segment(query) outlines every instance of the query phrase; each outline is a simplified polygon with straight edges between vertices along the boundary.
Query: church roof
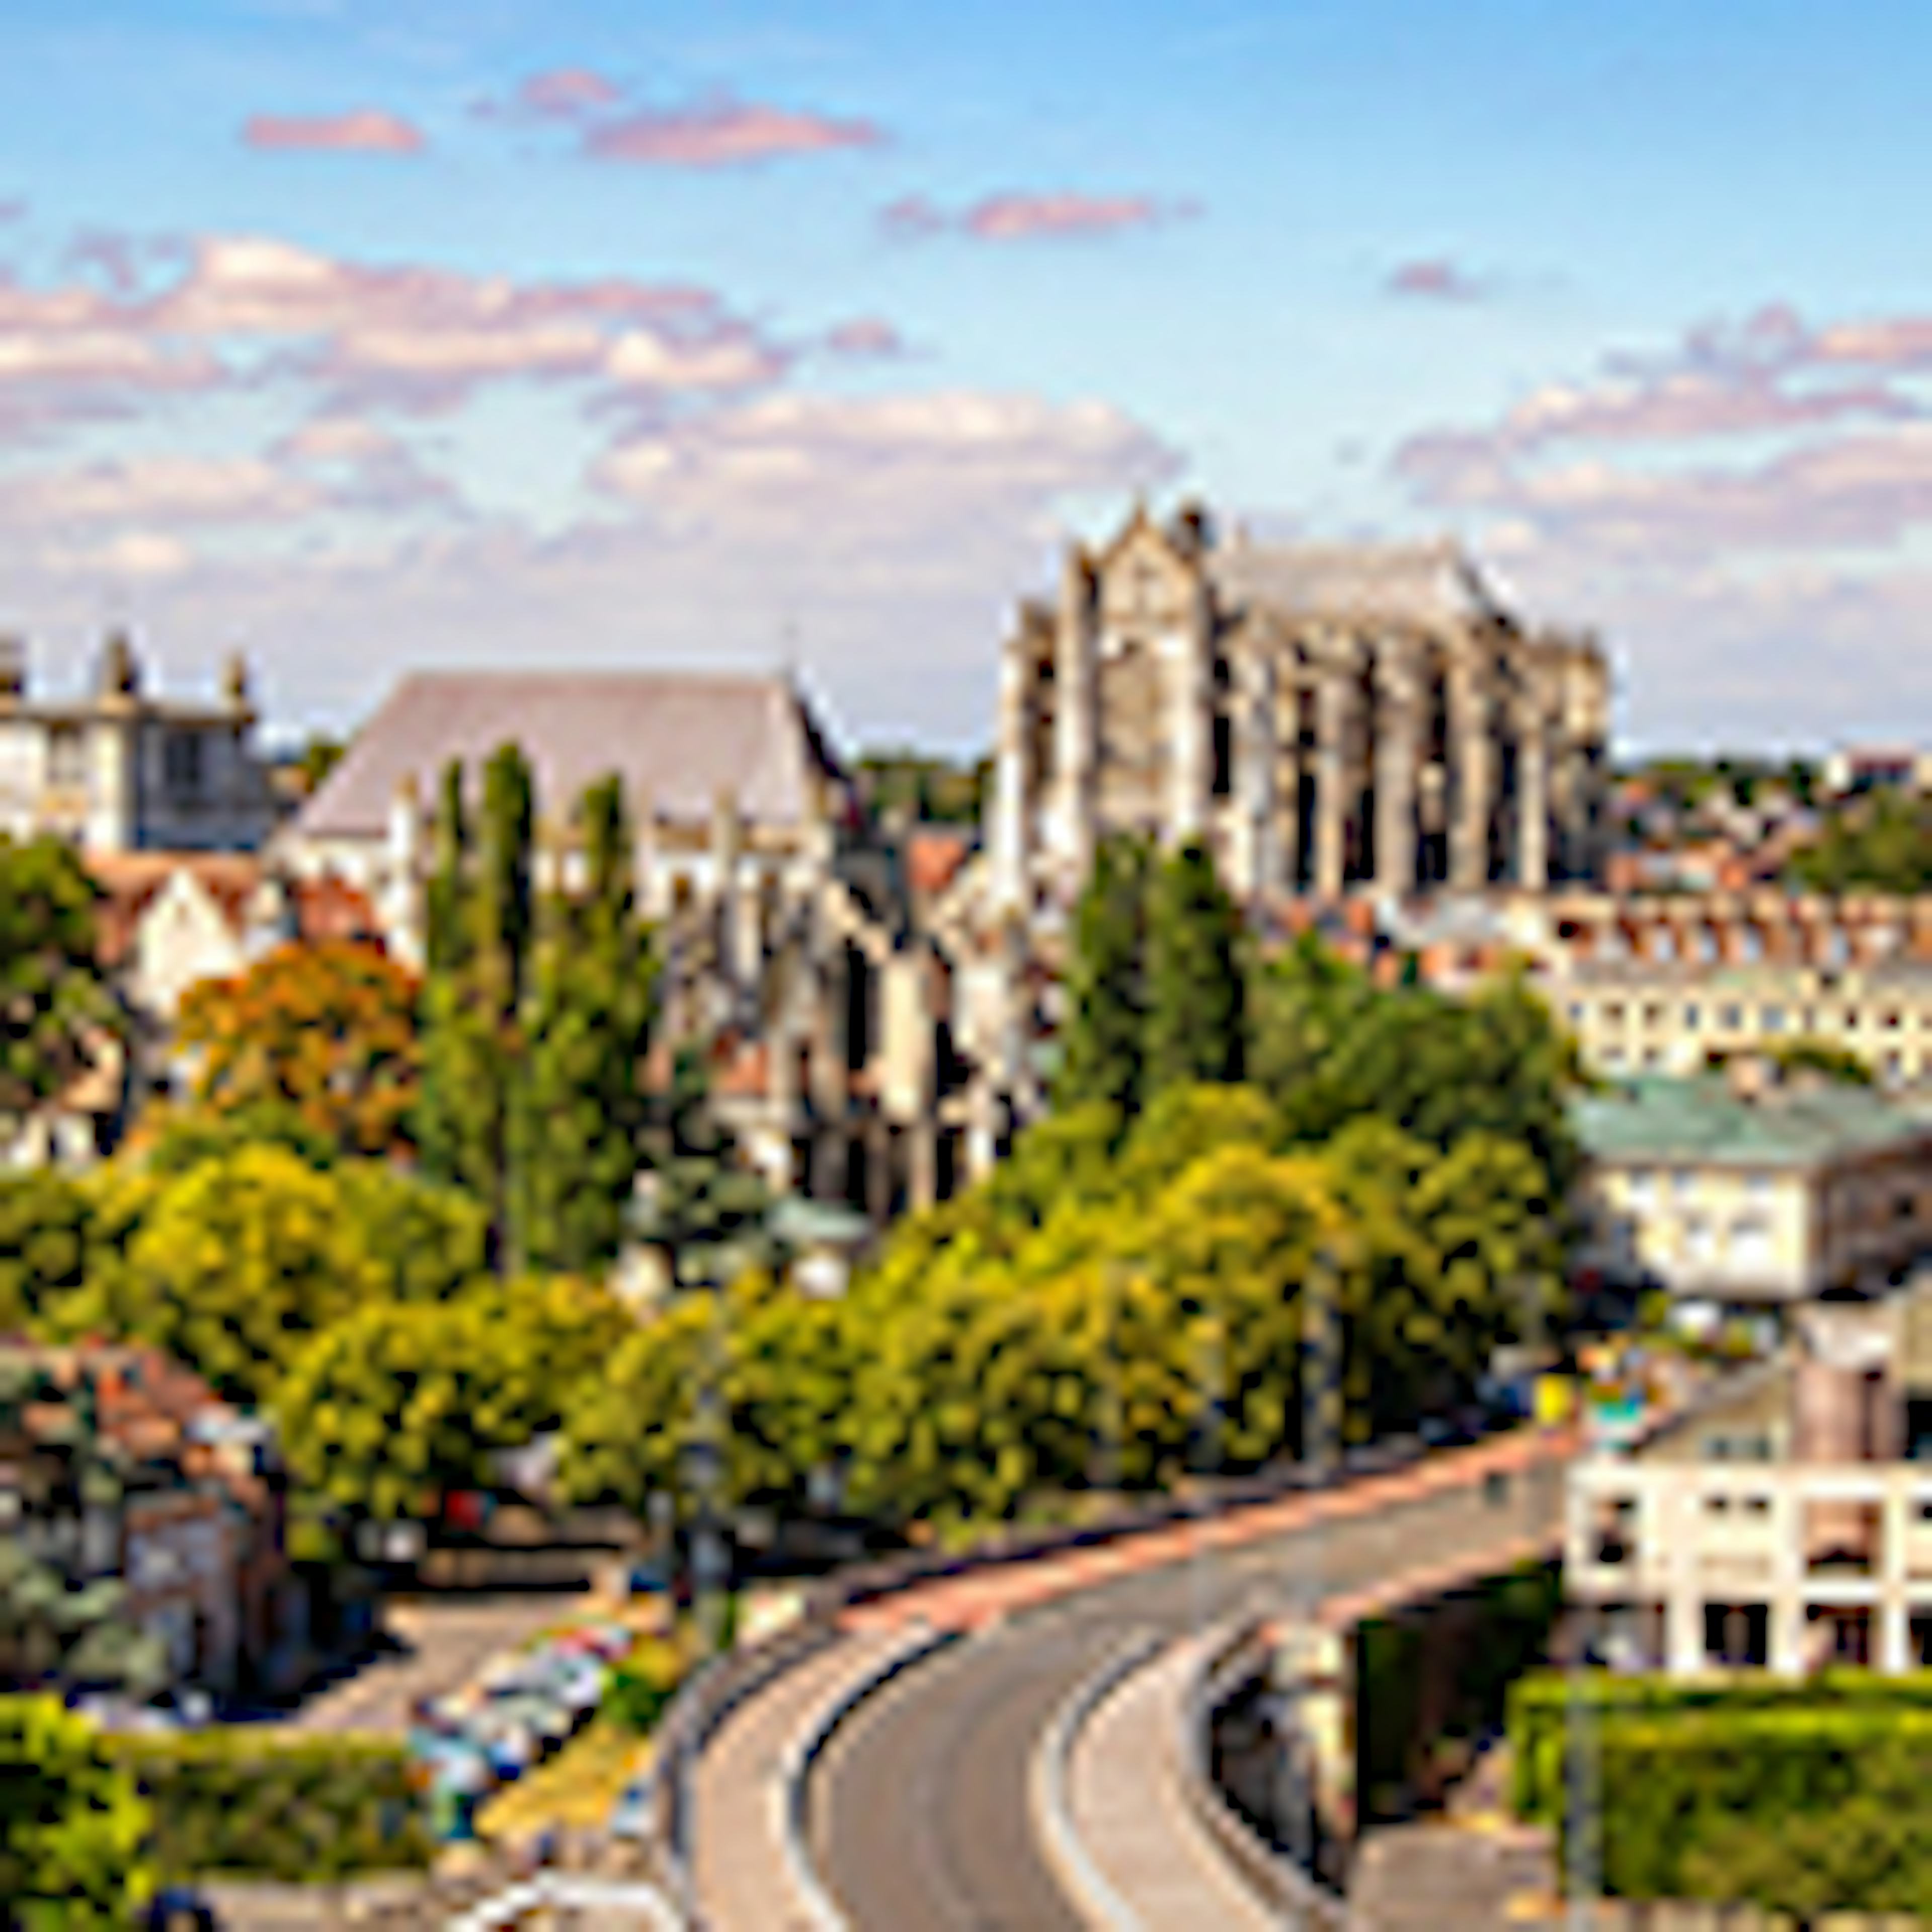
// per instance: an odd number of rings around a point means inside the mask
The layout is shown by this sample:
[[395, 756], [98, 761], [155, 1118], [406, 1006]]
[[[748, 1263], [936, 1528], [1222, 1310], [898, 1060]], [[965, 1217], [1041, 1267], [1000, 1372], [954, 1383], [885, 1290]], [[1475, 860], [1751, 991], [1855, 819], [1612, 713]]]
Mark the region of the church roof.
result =
[[1453, 544], [1318, 545], [1256, 543], [1238, 536], [1205, 552], [1206, 568], [1223, 603], [1262, 608], [1293, 619], [1375, 619], [1429, 627], [1494, 617], [1502, 608], [1472, 560]]
[[632, 808], [648, 794], [659, 818], [690, 821], [708, 818], [721, 792], [732, 791], [748, 823], [795, 825], [811, 815], [813, 778], [838, 770], [802, 699], [789, 681], [779, 676], [627, 670], [605, 672], [426, 671], [406, 676], [357, 734], [344, 758], [302, 812], [294, 830], [298, 839], [380, 837], [399, 784], [412, 777], [427, 803], [452, 758], [476, 769], [505, 742], [516, 742], [532, 764], [539, 811], [562, 815], [592, 784], [614, 772], [621, 777]]

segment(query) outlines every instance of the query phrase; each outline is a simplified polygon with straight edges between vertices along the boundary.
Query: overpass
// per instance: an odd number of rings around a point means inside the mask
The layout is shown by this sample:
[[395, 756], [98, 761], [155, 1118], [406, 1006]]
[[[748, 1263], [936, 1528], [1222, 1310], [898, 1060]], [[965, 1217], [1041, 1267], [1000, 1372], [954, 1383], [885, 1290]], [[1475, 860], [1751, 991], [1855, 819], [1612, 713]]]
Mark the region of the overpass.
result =
[[1297, 1600], [1320, 1603], [1325, 1620], [1355, 1617], [1475, 1580], [1556, 1546], [1568, 1438], [1524, 1432], [1377, 1474], [1036, 1558], [917, 1583], [838, 1609], [809, 1658], [747, 1694], [713, 1731], [698, 1762], [690, 1842], [698, 1912], [710, 1932], [932, 1929], [936, 1932], [1078, 1932], [1094, 1918], [1078, 1905], [1040, 1827], [1034, 1774], [1059, 1712], [1128, 1643], [1168, 1644]]

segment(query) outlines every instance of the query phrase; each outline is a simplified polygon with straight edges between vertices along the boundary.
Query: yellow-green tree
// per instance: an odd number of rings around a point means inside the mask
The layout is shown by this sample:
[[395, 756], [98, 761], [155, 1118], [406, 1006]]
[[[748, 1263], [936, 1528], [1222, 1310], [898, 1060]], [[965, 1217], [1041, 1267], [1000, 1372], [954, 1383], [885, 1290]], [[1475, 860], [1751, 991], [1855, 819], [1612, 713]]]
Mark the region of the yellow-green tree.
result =
[[480, 1486], [492, 1450], [520, 1447], [555, 1427], [578, 1385], [608, 1366], [615, 1340], [629, 1325], [606, 1292], [580, 1283], [530, 1282], [486, 1285], [451, 1300], [410, 1305], [380, 1300], [346, 1313], [302, 1346], [277, 1386], [272, 1403], [292, 1471], [305, 1486], [347, 1510], [381, 1520], [431, 1513], [446, 1492]]
[[368, 1302], [446, 1298], [474, 1276], [482, 1258], [482, 1210], [452, 1192], [424, 1186], [375, 1163], [349, 1162], [319, 1169], [280, 1145], [242, 1144], [173, 1174], [112, 1164], [92, 1186], [94, 1242], [86, 1281], [57, 1303], [43, 1322], [68, 1335], [93, 1333], [145, 1340], [179, 1358], [232, 1400], [262, 1401], [306, 1337]]
[[49, 1696], [0, 1696], [0, 1905], [7, 1923], [26, 1932], [100, 1932], [128, 1925], [152, 1894], [154, 1876], [143, 1860], [150, 1814], [130, 1773], [112, 1762], [94, 1726]]

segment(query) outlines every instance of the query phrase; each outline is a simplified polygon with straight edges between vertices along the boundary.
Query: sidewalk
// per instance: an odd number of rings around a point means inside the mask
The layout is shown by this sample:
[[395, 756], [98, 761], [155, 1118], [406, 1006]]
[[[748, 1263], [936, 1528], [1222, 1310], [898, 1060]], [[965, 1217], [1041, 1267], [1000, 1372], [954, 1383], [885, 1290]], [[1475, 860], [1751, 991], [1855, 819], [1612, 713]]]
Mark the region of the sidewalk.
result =
[[698, 1761], [693, 1819], [693, 1866], [696, 1895], [704, 1904], [707, 1932], [814, 1932], [814, 1924], [794, 1884], [786, 1850], [788, 1798], [784, 1780], [789, 1752], [850, 1686], [868, 1676], [881, 1660], [904, 1647], [904, 1633], [890, 1628], [850, 1636], [813, 1656], [731, 1714]]
[[1192, 1640], [1170, 1646], [1126, 1678], [1095, 1709], [1074, 1743], [1067, 1774], [1067, 1803], [1074, 1828], [1091, 1862], [1120, 1900], [1144, 1928], [1213, 1927], [1219, 1932], [1273, 1932], [1280, 1923], [1236, 1875], [1227, 1858], [1196, 1818], [1184, 1792], [1178, 1762], [1178, 1718], [1188, 1684], [1200, 1660], [1200, 1643]]

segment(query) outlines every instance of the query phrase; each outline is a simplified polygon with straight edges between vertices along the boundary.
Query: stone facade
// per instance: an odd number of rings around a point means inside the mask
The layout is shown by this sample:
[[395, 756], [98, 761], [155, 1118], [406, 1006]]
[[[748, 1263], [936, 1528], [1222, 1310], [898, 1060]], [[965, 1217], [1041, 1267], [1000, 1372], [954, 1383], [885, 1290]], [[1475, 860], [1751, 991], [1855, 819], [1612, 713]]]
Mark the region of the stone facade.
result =
[[1594, 878], [1601, 863], [1609, 698], [1605, 660], [1587, 638], [1526, 628], [1495, 598], [1470, 561], [1448, 546], [1318, 549], [1216, 539], [1204, 513], [1190, 509], [1162, 526], [1140, 510], [1104, 550], [1070, 551], [1054, 602], [1026, 603], [1003, 652], [994, 797], [988, 826], [995, 902], [1020, 914], [1076, 895], [1100, 837], [1139, 832], [1171, 844], [1197, 836], [1210, 843], [1232, 890], [1249, 903], [1298, 895], [1333, 899], [1360, 890], [1388, 897], [1510, 884], [1540, 891], [1560, 878]]
[[823, 726], [788, 680], [643, 673], [427, 674], [409, 679], [367, 727], [324, 788], [277, 840], [274, 856], [302, 886], [333, 879], [368, 895], [392, 953], [420, 966], [437, 776], [452, 756], [473, 767], [504, 741], [516, 741], [535, 768], [540, 818], [532, 871], [538, 889], [578, 889], [584, 858], [567, 810], [585, 786], [614, 770], [624, 777], [634, 825], [636, 904], [655, 929], [662, 1066], [674, 1044], [700, 1043], [710, 1057], [712, 1095], [746, 1156], [782, 1195], [854, 1208], [876, 1222], [943, 1198], [993, 1165], [1035, 1102], [1021, 1022], [1024, 962], [1014, 935], [960, 917], [950, 892], [968, 857], [964, 844], [919, 829], [868, 827]]
[[256, 718], [242, 661], [230, 661], [219, 698], [202, 704], [165, 700], [143, 691], [140, 669], [128, 640], [116, 634], [104, 646], [92, 693], [74, 701], [37, 701], [28, 694], [22, 651], [14, 640], [0, 641], [0, 831], [22, 839], [48, 832], [94, 851], [253, 850], [267, 837], [273, 818], [266, 770], [252, 746]]

